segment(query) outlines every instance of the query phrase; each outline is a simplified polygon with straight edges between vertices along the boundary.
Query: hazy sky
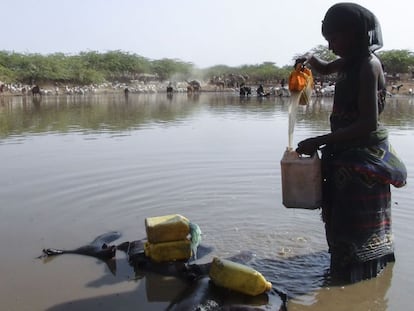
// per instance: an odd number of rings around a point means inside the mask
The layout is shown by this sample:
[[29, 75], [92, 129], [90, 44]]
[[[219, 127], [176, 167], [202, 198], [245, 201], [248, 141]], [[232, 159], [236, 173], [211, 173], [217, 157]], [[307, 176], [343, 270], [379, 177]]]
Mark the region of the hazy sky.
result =
[[[200, 68], [221, 64], [236, 66], [247, 64], [259, 64], [267, 61], [274, 62], [279, 66], [290, 64], [294, 55], [305, 52], [320, 44], [326, 44], [320, 32], [321, 22], [327, 9], [338, 1], [324, 0], [259, 0], [253, 1], [235, 0], [61, 0], [10, 0], [2, 4], [0, 21], [1, 33], [0, 50], [28, 53], [48, 54], [58, 52], [76, 54], [82, 51], [93, 51], [104, 52], [112, 50], [134, 53], [152, 59], [171, 58], [193, 63]], [[414, 25], [412, 21], [414, 9], [414, 2], [407, 0], [362, 0], [357, 2], [370, 9], [378, 18], [381, 24], [384, 40], [384, 50], [399, 49], [408, 49], [414, 52]]]

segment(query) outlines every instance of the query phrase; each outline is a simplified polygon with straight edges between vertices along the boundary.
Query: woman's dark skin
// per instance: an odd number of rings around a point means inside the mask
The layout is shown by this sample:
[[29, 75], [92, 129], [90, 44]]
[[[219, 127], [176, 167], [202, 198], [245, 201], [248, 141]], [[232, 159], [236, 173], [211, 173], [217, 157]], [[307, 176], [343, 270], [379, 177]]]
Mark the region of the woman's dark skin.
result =
[[[385, 85], [381, 64], [378, 58], [373, 54], [364, 59], [362, 63], [359, 77], [360, 89], [358, 101], [358, 106], [359, 116], [356, 122], [349, 126], [337, 130], [325, 135], [310, 138], [300, 141], [296, 150], [298, 153], [311, 155], [322, 145], [345, 142], [366, 137], [373, 131], [377, 130], [378, 120], [378, 92], [379, 86]], [[347, 32], [335, 33], [326, 38], [329, 44], [329, 49], [341, 58], [330, 62], [326, 62], [313, 56], [307, 57], [307, 62], [318, 72], [322, 74], [331, 74], [341, 71], [347, 58], [352, 56], [352, 52], [356, 44], [355, 35], [351, 32]]]

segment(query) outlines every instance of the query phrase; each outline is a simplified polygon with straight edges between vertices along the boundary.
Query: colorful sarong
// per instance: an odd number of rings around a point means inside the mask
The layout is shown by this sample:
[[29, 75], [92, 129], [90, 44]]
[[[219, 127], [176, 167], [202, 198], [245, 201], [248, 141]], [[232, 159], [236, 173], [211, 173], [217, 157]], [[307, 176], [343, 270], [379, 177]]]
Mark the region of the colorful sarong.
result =
[[394, 260], [393, 251], [393, 242], [391, 226], [391, 199], [390, 184], [399, 187], [405, 185], [407, 173], [404, 164], [399, 159], [388, 142], [386, 130], [380, 129], [362, 144], [361, 142], [346, 146], [330, 146], [323, 149], [322, 166], [324, 183], [323, 190], [322, 216], [326, 227], [326, 234], [331, 256], [331, 275], [339, 274], [342, 281], [353, 282], [376, 276], [387, 262]]

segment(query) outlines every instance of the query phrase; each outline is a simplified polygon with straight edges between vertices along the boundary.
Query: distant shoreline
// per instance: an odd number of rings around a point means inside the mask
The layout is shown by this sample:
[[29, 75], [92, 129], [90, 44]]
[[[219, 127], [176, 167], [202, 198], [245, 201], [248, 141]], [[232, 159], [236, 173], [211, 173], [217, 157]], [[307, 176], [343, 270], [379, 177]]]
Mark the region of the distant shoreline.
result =
[[[109, 83], [105, 83], [90, 89], [90, 86], [76, 86], [66, 89], [63, 87], [58, 87], [51, 85], [46, 85], [41, 88], [44, 96], [76, 95], [97, 94], [125, 94], [125, 89], [129, 89], [129, 94], [148, 94], [167, 93], [166, 88], [167, 84], [160, 82], [146, 84], [149, 89], [136, 89], [136, 85], [125, 84], [121, 84], [114, 86]], [[399, 90], [393, 89], [392, 85], [387, 85], [387, 90], [390, 95], [407, 96], [414, 96], [414, 80], [408, 80], [406, 81], [401, 81], [393, 85], [397, 86], [402, 85]], [[202, 84], [199, 93], [239, 93], [239, 88], [218, 88], [217, 86], [209, 84]], [[27, 87], [25, 92], [14, 90], [16, 91], [5, 90], [0, 93], [0, 98], [3, 96], [32, 96], [31, 90]], [[173, 93], [188, 93], [184, 82], [180, 82], [183, 83], [179, 89], [175, 88]], [[265, 89], [269, 89], [273, 86], [265, 86]], [[253, 90], [257, 85], [251, 85]]]

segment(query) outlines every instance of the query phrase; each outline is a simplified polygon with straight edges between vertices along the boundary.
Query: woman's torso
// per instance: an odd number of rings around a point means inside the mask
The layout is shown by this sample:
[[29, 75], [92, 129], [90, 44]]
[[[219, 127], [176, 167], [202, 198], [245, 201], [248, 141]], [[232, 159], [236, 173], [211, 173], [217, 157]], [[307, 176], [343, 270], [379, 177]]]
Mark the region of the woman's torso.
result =
[[383, 108], [385, 100], [384, 92], [385, 88], [385, 81], [379, 60], [372, 54], [353, 62], [348, 62], [342, 71], [338, 72], [337, 80], [335, 85], [334, 106], [330, 118], [332, 132], [333, 131], [349, 126], [353, 123], [356, 122], [359, 117], [358, 99], [361, 85], [363, 85], [360, 73], [363, 62], [373, 62], [376, 70], [378, 73], [378, 111], [381, 112]]

